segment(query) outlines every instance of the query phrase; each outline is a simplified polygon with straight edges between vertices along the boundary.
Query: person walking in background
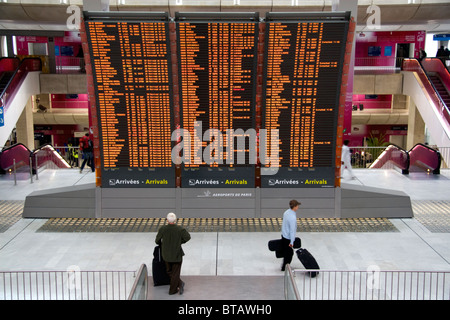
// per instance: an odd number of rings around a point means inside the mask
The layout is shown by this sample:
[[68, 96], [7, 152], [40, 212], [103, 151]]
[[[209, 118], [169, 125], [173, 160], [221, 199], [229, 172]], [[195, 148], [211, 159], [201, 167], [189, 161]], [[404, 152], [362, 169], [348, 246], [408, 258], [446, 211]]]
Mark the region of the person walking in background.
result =
[[169, 295], [176, 294], [176, 293], [183, 294], [184, 288], [184, 282], [180, 279], [182, 260], [184, 253], [181, 245], [189, 241], [191, 237], [188, 231], [183, 227], [176, 225], [176, 215], [170, 212], [167, 216], [167, 224], [159, 228], [157, 235], [155, 240], [156, 244], [160, 245], [162, 250], [162, 257], [166, 264], [166, 269], [170, 279]]
[[93, 143], [91, 139], [89, 137], [89, 133], [86, 133], [84, 137], [80, 138], [80, 150], [82, 154], [83, 161], [80, 170], [81, 174], [87, 162], [90, 167], [91, 167], [93, 173], [95, 170], [94, 160], [93, 151]]
[[297, 221], [296, 212], [301, 204], [301, 203], [296, 200], [291, 200], [289, 203], [289, 209], [285, 211], [283, 215], [282, 228], [282, 235], [281, 237], [282, 243], [283, 261], [281, 271], [285, 271], [286, 264], [290, 264], [292, 260], [293, 254], [293, 247], [296, 236], [297, 226]]
[[356, 178], [353, 172], [351, 164], [351, 152], [349, 146], [348, 148], [349, 140], [345, 140], [342, 148], [341, 157], [341, 177], [339, 178], [343, 178], [345, 168], [349, 171], [352, 180], [356, 179]]

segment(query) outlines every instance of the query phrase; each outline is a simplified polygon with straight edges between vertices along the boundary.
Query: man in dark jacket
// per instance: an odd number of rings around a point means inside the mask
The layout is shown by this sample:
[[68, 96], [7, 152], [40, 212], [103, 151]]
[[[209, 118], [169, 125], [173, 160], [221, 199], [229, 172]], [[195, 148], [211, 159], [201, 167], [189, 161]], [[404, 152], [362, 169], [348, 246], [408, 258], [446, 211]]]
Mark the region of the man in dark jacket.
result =
[[167, 216], [167, 220], [168, 224], [163, 226], [159, 229], [155, 240], [156, 244], [161, 245], [162, 251], [162, 257], [166, 264], [166, 270], [170, 277], [170, 283], [169, 294], [175, 294], [178, 292], [183, 295], [184, 287], [184, 283], [180, 278], [182, 259], [184, 253], [181, 245], [189, 241], [191, 237], [188, 231], [183, 227], [176, 225], [176, 215], [170, 212]]

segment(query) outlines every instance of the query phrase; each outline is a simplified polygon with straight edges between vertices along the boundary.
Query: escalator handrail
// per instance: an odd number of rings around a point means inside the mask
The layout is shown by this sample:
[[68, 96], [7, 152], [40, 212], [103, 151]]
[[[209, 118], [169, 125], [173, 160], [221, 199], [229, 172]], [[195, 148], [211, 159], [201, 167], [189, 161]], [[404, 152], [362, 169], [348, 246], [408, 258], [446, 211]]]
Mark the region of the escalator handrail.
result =
[[[25, 145], [22, 143], [17, 143], [15, 144], [7, 147], [0, 151], [0, 159], [3, 152], [4, 152], [12, 149], [18, 147], [16, 146], [21, 146], [25, 148], [28, 152], [29, 153], [29, 157], [32, 158], [33, 162], [33, 167], [35, 166], [34, 157], [32, 157], [44, 148], [51, 147], [55, 152], [59, 152], [53, 147], [53, 145], [49, 143], [47, 143], [32, 151]], [[61, 157], [62, 160], [67, 163], [68, 166], [70, 167], [66, 160], [65, 159]], [[7, 168], [0, 168], [1, 169], [9, 169]]]
[[[423, 67], [421, 63], [418, 59], [414, 58], [403, 59], [405, 63], [405, 60], [414, 61], [414, 59], [417, 63], [417, 69], [413, 71], [420, 71], [421, 75], [425, 77], [427, 80], [427, 84], [432, 87], [435, 96], [444, 107], [446, 107], [446, 105], [439, 94], [437, 90], [426, 71]], [[402, 70], [404, 70], [404, 69], [403, 68], [404, 64], [402, 64]], [[407, 70], [405, 70], [405, 71], [409, 71]]]
[[[391, 147], [394, 147], [404, 154], [406, 157], [406, 159], [405, 168], [401, 168], [401, 167], [397, 165], [400, 168], [405, 171], [409, 170], [410, 162], [410, 157], [408, 151], [407, 151], [404, 149], [395, 144], [391, 143], [385, 148], [385, 151]], [[383, 153], [372, 163], [371, 167], [374, 165], [381, 156]]]
[[6, 147], [3, 148], [0, 152], [0, 154], [3, 153], [3, 152], [16, 147], [20, 145], [21, 146], [25, 147], [30, 153], [31, 155], [31, 150], [25, 145], [22, 143], [16, 143], [16, 144]]
[[15, 62], [15, 66], [13, 70], [0, 70], [1, 71], [15, 71], [18, 67], [20, 64], [20, 59], [19, 59], [16, 57], [1, 57], [0, 60], [0, 66], [1, 66], [3, 61], [12, 60], [16, 61]]
[[406, 169], [404, 170], [409, 170], [410, 162], [410, 156], [408, 151], [395, 144], [391, 143], [390, 142], [390, 146], [394, 146], [395, 147], [404, 154], [406, 155]]
[[[433, 85], [434, 88], [434, 85], [431, 80], [428, 76], [428, 72], [433, 72], [437, 73], [442, 83], [449, 92], [450, 88], [450, 73], [441, 59], [437, 58], [424, 58], [420, 63], [428, 78]], [[440, 67], [438, 71], [434, 70], [428, 71], [424, 64], [427, 65], [427, 61], [436, 61], [441, 68]]]
[[27, 146], [22, 143], [16, 143], [16, 144], [3, 148], [0, 152], [1, 153], [8, 150], [13, 148], [19, 146], [19, 145], [25, 147], [30, 153], [30, 155], [36, 153], [42, 149], [49, 146], [56, 150], [51, 143], [46, 143], [32, 151]]
[[441, 166], [442, 157], [440, 151], [430, 147], [429, 146], [422, 143], [416, 143], [408, 152], [408, 154], [412, 151], [418, 146], [420, 146], [424, 147], [429, 150], [434, 152], [436, 154], [438, 163], [436, 168], [433, 168], [434, 171], [439, 170]]
[[[438, 104], [437, 107], [440, 107], [442, 113], [445, 112], [449, 115], [444, 117], [448, 123], [450, 118], [450, 113], [449, 106], [446, 105], [442, 98], [438, 93], [434, 85], [418, 60], [414, 58], [404, 58], [402, 65], [402, 70], [407, 71], [413, 71], [418, 73], [421, 79], [426, 79], [426, 82], [422, 81], [424, 86], [431, 87], [434, 97], [438, 101], [432, 101]], [[408, 70], [408, 65], [413, 64], [417, 64], [413, 70]]]
[[15, 75], [20, 65], [20, 61], [18, 58], [14, 58], [4, 57], [0, 59], [0, 66], [2, 62], [8, 60], [13, 60], [17, 62], [14, 65], [15, 69], [13, 70], [2, 70], [5, 72], [13, 72], [13, 74], [9, 80], [5, 87], [0, 93], [0, 99], [2, 98], [4, 94]]
[[42, 70], [42, 61], [38, 58], [24, 58], [14, 72], [4, 89], [0, 94], [0, 99], [1, 105], [5, 107], [5, 111], [6, 113], [7, 103], [3, 99], [6, 92], [9, 88], [10, 84], [15, 80], [16, 76], [20, 74], [21, 71], [25, 71], [25, 76], [28, 71], [29, 71], [27, 68], [29, 61], [33, 60], [34, 61], [39, 62], [39, 67], [35, 68], [39, 70], [29, 70], [32, 71], [37, 71]]

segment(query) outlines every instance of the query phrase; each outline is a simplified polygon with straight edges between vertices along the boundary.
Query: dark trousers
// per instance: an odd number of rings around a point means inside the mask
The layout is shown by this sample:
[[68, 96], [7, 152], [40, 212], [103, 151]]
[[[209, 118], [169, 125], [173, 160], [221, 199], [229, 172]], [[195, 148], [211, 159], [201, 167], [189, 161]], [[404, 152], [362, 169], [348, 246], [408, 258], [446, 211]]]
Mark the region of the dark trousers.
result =
[[80, 170], [82, 171], [87, 163], [91, 168], [92, 172], [96, 171], [95, 170], [94, 157], [92, 152], [87, 152], [83, 154], [84, 159], [81, 166]]
[[168, 274], [170, 278], [170, 283], [169, 294], [173, 294], [177, 293], [179, 287], [181, 286], [182, 282], [180, 278], [181, 268], [182, 262], [165, 262], [166, 264], [166, 269]]
[[290, 242], [290, 240], [283, 237], [281, 237], [282, 248], [283, 256], [283, 262], [282, 269], [283, 271], [286, 265], [286, 264], [290, 264], [292, 260], [293, 254], [294, 253], [292, 248], [289, 246]]

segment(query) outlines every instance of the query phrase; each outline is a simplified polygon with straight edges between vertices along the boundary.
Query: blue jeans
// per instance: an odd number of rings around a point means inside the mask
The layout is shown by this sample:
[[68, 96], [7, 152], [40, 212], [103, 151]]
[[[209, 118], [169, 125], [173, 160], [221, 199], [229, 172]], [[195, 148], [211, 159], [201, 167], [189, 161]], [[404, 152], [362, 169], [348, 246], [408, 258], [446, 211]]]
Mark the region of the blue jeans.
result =
[[88, 164], [91, 168], [93, 173], [95, 171], [94, 158], [93, 153], [91, 152], [85, 152], [84, 151], [83, 156], [84, 159], [80, 169], [81, 172], [83, 170], [85, 165], [86, 165], [86, 162], [88, 162]]

